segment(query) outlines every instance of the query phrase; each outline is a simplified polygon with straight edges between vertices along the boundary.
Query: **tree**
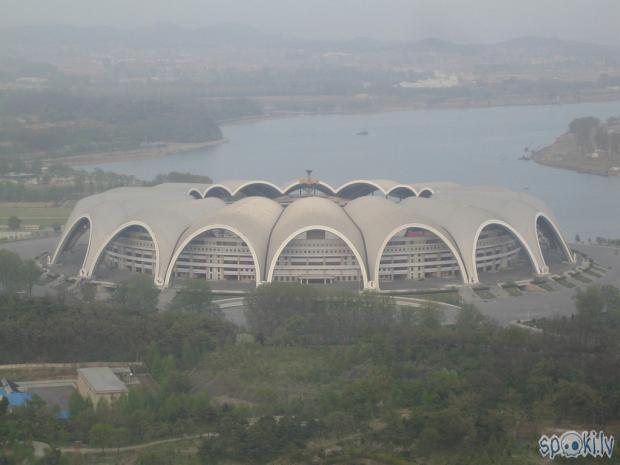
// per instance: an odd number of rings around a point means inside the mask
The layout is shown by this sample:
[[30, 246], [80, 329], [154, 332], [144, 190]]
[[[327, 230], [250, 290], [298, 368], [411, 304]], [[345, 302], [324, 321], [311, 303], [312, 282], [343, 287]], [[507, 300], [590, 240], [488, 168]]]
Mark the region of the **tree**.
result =
[[422, 327], [430, 329], [436, 329], [440, 327], [443, 319], [443, 315], [437, 304], [430, 303], [422, 306], [418, 311], [419, 319], [419, 323]]
[[24, 405], [17, 409], [13, 410], [11, 416], [15, 418], [22, 426], [22, 433], [25, 437], [46, 442], [55, 437], [58, 432], [58, 421], [54, 412], [48, 408], [45, 402], [38, 395], [33, 395], [31, 399], [27, 401]]
[[152, 375], [156, 380], [160, 376], [162, 368], [162, 357], [157, 343], [154, 341], [149, 344], [147, 349], [146, 360], [145, 358], [146, 364]]
[[602, 312], [605, 307], [605, 299], [599, 287], [592, 286], [585, 289], [587, 290], [578, 289], [575, 297], [578, 317], [582, 322], [588, 328], [599, 321]]
[[21, 277], [19, 271], [22, 266], [22, 261], [16, 253], [3, 249], [0, 252], [0, 284], [4, 293], [9, 294], [15, 292], [19, 287]]
[[465, 328], [472, 329], [479, 327], [483, 324], [487, 323], [487, 320], [483, 314], [471, 304], [468, 304], [463, 306], [459, 312], [457, 319], [457, 323], [459, 327]]
[[37, 461], [37, 465], [61, 465], [61, 458], [62, 454], [60, 450], [56, 448], [53, 448], [45, 453], [44, 457]]
[[307, 315], [316, 311], [318, 300], [318, 292], [315, 288], [298, 284], [277, 282], [260, 286], [245, 296], [246, 308], [246, 317], [249, 326], [254, 334], [261, 334], [268, 339], [274, 335], [278, 328], [282, 327], [290, 317], [297, 315]]
[[170, 310], [198, 313], [215, 313], [219, 314], [219, 308], [213, 304], [213, 297], [210, 285], [205, 279], [193, 279], [186, 283], [184, 287], [177, 292], [170, 305]]
[[9, 402], [7, 397], [5, 396], [3, 396], [0, 400], [0, 417], [4, 415], [5, 415], [8, 410]]
[[117, 428], [109, 424], [102, 423], [98, 423], [93, 425], [90, 431], [90, 444], [95, 447], [99, 447], [103, 449], [107, 447], [118, 447], [124, 442], [123, 437], [127, 437], [128, 433], [124, 428]]
[[550, 396], [558, 417], [569, 420], [584, 421], [595, 423], [600, 421], [604, 415], [604, 403], [599, 393], [592, 387], [586, 384], [575, 381], [560, 380], [554, 391]]
[[82, 298], [85, 302], [91, 303], [95, 301], [97, 290], [97, 288], [95, 284], [86, 282], [87, 283], [83, 283], [80, 289], [81, 290]]
[[34, 260], [31, 259], [24, 262], [20, 268], [20, 280], [24, 287], [26, 291], [28, 296], [32, 296], [32, 292], [33, 286], [37, 283], [39, 279], [42, 274], [42, 270], [39, 266]]
[[181, 362], [184, 368], [189, 368], [197, 364], [201, 357], [200, 351], [190, 343], [188, 339], [184, 339], [182, 347]]
[[73, 391], [69, 399], [68, 405], [69, 409], [70, 417], [74, 418], [80, 415], [84, 411], [91, 409], [92, 411], [92, 403], [88, 400], [83, 398], [77, 391]]
[[578, 146], [584, 150], [592, 150], [593, 146], [592, 142], [594, 130], [600, 126], [600, 119], [590, 116], [589, 117], [577, 118], [572, 121], [569, 126], [569, 131], [575, 136], [575, 140]]
[[576, 234], [575, 237], [575, 242], [579, 243], [581, 242], [581, 238], [579, 234]]
[[608, 129], [602, 126], [598, 126], [595, 130], [594, 137], [595, 147], [596, 149], [604, 152], [608, 152], [610, 148], [610, 136], [608, 132]]
[[21, 224], [21, 220], [16, 216], [11, 216], [10, 218], [9, 216], [7, 223], [10, 230], [15, 231], [19, 229]]
[[114, 296], [114, 300], [123, 306], [130, 310], [141, 313], [155, 311], [157, 307], [159, 294], [161, 292], [155, 287], [151, 276], [144, 274], [138, 274], [133, 276], [119, 286], [116, 290]]

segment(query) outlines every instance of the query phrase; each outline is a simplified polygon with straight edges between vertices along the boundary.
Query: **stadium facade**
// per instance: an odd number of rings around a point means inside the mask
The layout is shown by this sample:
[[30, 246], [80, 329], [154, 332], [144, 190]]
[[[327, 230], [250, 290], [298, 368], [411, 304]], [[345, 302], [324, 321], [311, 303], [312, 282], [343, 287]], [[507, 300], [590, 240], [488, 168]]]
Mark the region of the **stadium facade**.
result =
[[71, 214], [51, 261], [58, 264], [77, 247], [79, 240], [86, 241], [78, 276], [89, 279], [118, 270], [153, 275], [156, 286], [167, 287], [186, 279], [197, 278], [218, 282], [261, 284], [274, 281], [328, 285], [343, 283], [366, 289], [415, 286], [421, 282], [477, 284], [483, 274], [526, 269], [523, 276], [548, 274], [554, 264], [575, 262], [551, 211], [543, 202], [530, 195], [493, 187], [465, 187], [450, 183], [405, 184], [387, 180], [354, 180], [337, 188], [309, 177], [280, 186], [264, 181], [232, 181], [209, 185], [169, 183], [151, 187], [127, 187], [115, 189], [80, 200]]

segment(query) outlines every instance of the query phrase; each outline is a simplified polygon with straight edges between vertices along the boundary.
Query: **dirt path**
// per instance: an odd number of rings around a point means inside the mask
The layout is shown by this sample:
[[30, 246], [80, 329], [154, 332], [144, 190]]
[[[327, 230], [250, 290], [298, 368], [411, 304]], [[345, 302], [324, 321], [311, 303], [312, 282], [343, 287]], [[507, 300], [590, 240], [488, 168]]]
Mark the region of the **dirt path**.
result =
[[111, 452], [122, 452], [140, 450], [152, 447], [158, 445], [188, 440], [212, 437], [217, 435], [217, 433], [201, 433], [203, 434], [188, 435], [175, 438], [164, 439], [135, 445], [116, 448], [111, 447], [107, 448], [91, 448], [69, 447], [60, 448], [61, 453], [92, 454]]

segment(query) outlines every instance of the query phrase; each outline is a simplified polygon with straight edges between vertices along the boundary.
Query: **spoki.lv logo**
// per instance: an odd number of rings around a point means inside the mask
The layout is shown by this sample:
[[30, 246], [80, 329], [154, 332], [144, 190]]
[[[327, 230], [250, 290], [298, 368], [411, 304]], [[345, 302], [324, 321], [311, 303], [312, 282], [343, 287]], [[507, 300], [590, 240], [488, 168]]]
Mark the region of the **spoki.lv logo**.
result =
[[581, 432], [573, 431], [567, 431], [559, 436], [555, 435], [548, 436], [542, 435], [538, 443], [540, 452], [543, 457], [547, 457], [553, 459], [557, 456], [569, 458], [586, 457], [604, 457], [611, 458], [614, 446], [614, 437], [611, 435], [607, 435], [602, 431], [585, 431]]

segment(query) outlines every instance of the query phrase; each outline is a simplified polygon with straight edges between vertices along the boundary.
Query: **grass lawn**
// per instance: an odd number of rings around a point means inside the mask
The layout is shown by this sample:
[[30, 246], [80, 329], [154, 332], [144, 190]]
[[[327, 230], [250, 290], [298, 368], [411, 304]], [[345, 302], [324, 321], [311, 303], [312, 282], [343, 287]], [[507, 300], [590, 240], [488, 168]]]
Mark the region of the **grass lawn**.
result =
[[533, 284], [547, 291], [551, 292], [553, 291], [553, 287], [545, 280], [542, 280], [538, 281], [534, 281]]
[[61, 225], [65, 223], [69, 216], [71, 211], [71, 207], [61, 207], [49, 206], [44, 203], [38, 202], [24, 202], [22, 203], [0, 203], [0, 224], [7, 224], [8, 219], [12, 216], [18, 217], [21, 221], [21, 225], [30, 224], [35, 224], [43, 226], [50, 226], [56, 223]]
[[502, 287], [509, 295], [514, 296], [521, 296], [522, 294], [521, 290], [516, 286], [504, 286], [506, 287]]
[[460, 306], [462, 302], [458, 291], [454, 290], [455, 291], [435, 292], [419, 292], [397, 293], [391, 294], [395, 297], [399, 296], [416, 298], [428, 300], [450, 304]]
[[493, 299], [497, 297], [490, 291], [491, 290], [481, 288], [479, 289], [474, 289], [474, 292], [481, 298], [485, 300]]

